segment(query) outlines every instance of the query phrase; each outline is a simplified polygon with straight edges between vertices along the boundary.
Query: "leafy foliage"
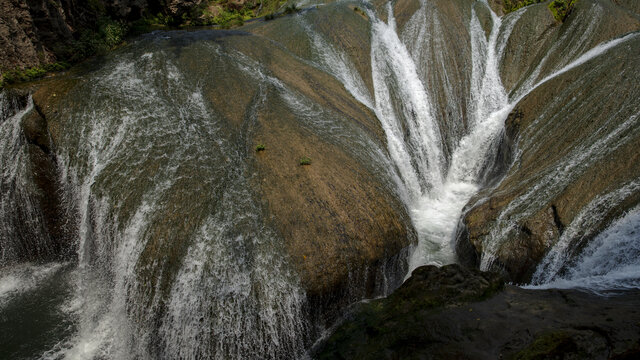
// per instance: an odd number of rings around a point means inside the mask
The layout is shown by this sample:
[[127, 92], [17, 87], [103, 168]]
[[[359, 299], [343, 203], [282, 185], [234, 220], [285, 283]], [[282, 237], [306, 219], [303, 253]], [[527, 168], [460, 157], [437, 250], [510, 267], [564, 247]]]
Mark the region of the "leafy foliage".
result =
[[2, 75], [2, 79], [0, 82], [0, 88], [6, 84], [10, 84], [29, 81], [44, 77], [49, 72], [61, 71], [69, 68], [70, 64], [66, 62], [56, 62], [56, 63], [24, 69], [16, 69], [5, 72]]
[[[556, 20], [560, 22], [563, 22], [569, 14], [577, 0], [554, 0], [549, 3], [548, 7], [551, 12]], [[503, 0], [503, 8], [506, 14], [517, 10], [523, 7], [543, 2], [546, 0]]]
[[548, 6], [554, 17], [557, 21], [562, 22], [567, 18], [573, 8], [573, 7], [577, 0], [553, 0]]
[[287, 6], [284, 11], [284, 14], [291, 14], [299, 12], [301, 10], [295, 5], [297, 4], [292, 4], [288, 6]]

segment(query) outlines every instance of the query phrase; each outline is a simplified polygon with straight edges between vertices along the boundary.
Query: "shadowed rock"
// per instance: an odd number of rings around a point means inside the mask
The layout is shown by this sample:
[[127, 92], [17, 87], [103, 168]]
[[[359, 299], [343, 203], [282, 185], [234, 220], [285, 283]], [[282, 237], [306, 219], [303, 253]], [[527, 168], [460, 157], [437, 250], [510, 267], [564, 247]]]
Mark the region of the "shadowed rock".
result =
[[390, 297], [357, 305], [330, 337], [316, 347], [314, 357], [320, 359], [509, 359], [576, 358], [633, 358], [640, 350], [640, 336], [638, 330], [640, 295], [637, 291], [606, 298], [573, 290], [526, 290], [508, 285], [501, 291], [502, 281], [497, 274], [465, 269], [457, 265], [449, 265], [441, 268], [429, 266], [416, 269], [408, 280]]

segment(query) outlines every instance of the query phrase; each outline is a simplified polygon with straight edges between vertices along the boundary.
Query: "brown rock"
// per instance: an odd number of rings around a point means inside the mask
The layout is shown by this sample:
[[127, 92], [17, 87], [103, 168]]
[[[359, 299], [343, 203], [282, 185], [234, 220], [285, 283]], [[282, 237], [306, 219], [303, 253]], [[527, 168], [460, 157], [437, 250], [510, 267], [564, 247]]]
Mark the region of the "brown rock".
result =
[[[591, 224], [582, 226], [575, 222], [570, 238], [576, 252], [611, 221], [639, 202], [640, 194], [636, 192], [625, 193], [602, 205], [594, 205], [598, 198], [615, 192], [634, 181], [640, 176], [640, 155], [635, 146], [640, 140], [640, 127], [633, 120], [637, 113], [637, 102], [632, 101], [640, 95], [638, 73], [632, 70], [640, 66], [636, 53], [640, 45], [640, 39], [634, 38], [603, 55], [542, 85], [522, 100], [508, 118], [506, 125], [506, 137], [516, 145], [521, 154], [498, 187], [478, 196], [489, 198], [468, 211], [464, 219], [469, 241], [480, 255], [492, 250], [495, 260], [492, 266], [504, 268], [515, 282], [527, 282], [535, 269], [536, 265], [561, 236], [586, 210]], [[514, 228], [506, 239], [496, 239], [491, 233], [507, 226]], [[532, 194], [525, 203], [519, 201], [528, 192]], [[619, 97], [617, 89], [624, 89], [625, 95]]]

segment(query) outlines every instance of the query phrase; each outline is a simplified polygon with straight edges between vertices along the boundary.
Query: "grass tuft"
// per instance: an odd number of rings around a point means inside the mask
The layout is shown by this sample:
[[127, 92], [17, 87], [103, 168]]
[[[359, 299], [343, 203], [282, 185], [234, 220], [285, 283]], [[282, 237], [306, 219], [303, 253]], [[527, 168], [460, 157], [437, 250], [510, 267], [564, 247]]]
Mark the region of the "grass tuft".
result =
[[299, 164], [302, 166], [306, 165], [310, 165], [311, 163], [311, 159], [307, 157], [302, 157], [301, 159], [300, 157]]

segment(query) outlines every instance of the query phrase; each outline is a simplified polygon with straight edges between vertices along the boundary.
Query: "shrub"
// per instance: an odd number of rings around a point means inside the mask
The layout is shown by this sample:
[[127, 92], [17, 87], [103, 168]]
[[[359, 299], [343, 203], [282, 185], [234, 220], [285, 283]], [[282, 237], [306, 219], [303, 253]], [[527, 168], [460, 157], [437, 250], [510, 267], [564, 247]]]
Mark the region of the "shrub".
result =
[[264, 144], [258, 144], [255, 149], [257, 151], [255, 152], [264, 151], [266, 149]]
[[6, 84], [10, 84], [23, 82], [30, 81], [43, 77], [48, 73], [58, 71], [62, 71], [67, 69], [71, 66], [65, 62], [56, 62], [56, 63], [24, 69], [16, 69], [4, 72], [2, 75], [2, 84], [0, 84], [0, 88], [1, 87]]
[[549, 3], [548, 7], [557, 21], [562, 22], [565, 20], [572, 10], [576, 0], [554, 0]]
[[310, 165], [311, 163], [311, 159], [307, 157], [302, 157], [301, 159], [300, 157], [299, 164], [302, 165]]
[[225, 29], [237, 26], [241, 26], [244, 24], [244, 20], [245, 16], [241, 13], [236, 11], [222, 11], [218, 16], [214, 17], [213, 22], [221, 27]]
[[299, 12], [300, 10], [297, 6], [296, 4], [292, 4], [288, 6], [287, 6], [284, 11], [284, 14], [291, 14]]

